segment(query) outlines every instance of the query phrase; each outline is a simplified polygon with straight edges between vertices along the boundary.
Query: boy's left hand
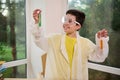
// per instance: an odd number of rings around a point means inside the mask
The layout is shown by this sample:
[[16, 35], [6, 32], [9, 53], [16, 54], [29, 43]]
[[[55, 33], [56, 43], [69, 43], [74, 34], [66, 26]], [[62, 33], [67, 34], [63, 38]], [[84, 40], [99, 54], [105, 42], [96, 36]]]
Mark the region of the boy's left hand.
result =
[[105, 29], [103, 29], [97, 32], [97, 36], [98, 38], [105, 37], [105, 38], [108, 37], [108, 31]]

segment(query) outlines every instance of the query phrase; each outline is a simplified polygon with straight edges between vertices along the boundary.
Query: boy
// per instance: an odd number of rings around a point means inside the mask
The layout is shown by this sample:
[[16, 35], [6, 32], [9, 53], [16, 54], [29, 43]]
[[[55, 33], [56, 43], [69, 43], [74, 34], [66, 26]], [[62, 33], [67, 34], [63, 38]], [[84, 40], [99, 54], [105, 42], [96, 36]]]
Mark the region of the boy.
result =
[[[107, 30], [104, 29], [98, 32], [97, 31], [96, 38], [96, 44], [95, 44], [88, 39], [86, 38], [81, 37], [78, 33], [78, 29], [79, 31], [81, 29], [85, 19], [85, 14], [82, 12], [75, 9], [71, 9], [66, 12], [66, 15], [64, 19], [63, 27], [65, 34], [55, 35], [51, 36], [48, 38], [44, 38], [40, 37], [40, 30], [39, 30], [37, 25], [39, 21], [38, 17], [34, 15], [37, 15], [36, 11], [39, 11], [39, 9], [38, 9], [34, 11], [33, 15], [35, 22], [36, 26], [34, 28], [35, 31], [33, 31], [34, 38], [37, 45], [41, 48], [47, 52], [46, 66], [45, 79], [48, 80], [88, 80], [88, 63], [87, 65], [88, 60], [94, 61], [97, 62], [103, 62], [106, 58], [108, 55], [108, 34]], [[42, 45], [48, 46], [46, 47], [42, 47]]]

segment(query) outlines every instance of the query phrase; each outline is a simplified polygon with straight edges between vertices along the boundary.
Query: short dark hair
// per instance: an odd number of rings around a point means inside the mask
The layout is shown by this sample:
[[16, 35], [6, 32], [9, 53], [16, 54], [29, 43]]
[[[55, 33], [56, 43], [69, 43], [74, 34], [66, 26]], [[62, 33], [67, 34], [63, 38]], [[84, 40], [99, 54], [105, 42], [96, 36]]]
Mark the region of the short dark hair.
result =
[[80, 23], [81, 25], [82, 26], [84, 22], [85, 18], [85, 13], [81, 11], [74, 9], [69, 9], [66, 13], [66, 14], [70, 14], [75, 16], [76, 17], [76, 21]]

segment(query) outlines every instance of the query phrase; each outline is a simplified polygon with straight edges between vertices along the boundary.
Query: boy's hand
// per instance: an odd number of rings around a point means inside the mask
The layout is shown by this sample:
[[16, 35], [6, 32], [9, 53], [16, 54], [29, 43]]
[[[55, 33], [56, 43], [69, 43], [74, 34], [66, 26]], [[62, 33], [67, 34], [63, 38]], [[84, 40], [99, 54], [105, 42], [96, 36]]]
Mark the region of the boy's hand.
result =
[[41, 10], [39, 9], [35, 9], [33, 12], [33, 17], [35, 21], [35, 23], [36, 25], [39, 21], [39, 15], [41, 12]]
[[108, 35], [108, 31], [105, 29], [103, 29], [97, 32], [97, 36], [98, 38], [105, 37], [105, 39]]

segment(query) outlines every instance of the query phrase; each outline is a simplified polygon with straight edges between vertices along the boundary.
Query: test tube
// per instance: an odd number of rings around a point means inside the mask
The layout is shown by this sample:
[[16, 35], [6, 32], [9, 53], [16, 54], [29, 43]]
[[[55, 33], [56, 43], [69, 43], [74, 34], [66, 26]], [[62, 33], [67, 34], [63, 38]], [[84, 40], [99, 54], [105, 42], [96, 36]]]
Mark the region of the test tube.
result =
[[103, 49], [103, 41], [104, 40], [100, 39], [100, 49]]
[[39, 13], [39, 27], [41, 27], [41, 13]]

